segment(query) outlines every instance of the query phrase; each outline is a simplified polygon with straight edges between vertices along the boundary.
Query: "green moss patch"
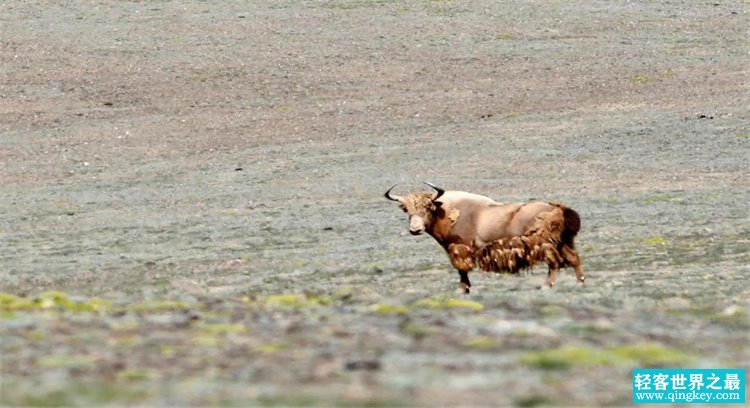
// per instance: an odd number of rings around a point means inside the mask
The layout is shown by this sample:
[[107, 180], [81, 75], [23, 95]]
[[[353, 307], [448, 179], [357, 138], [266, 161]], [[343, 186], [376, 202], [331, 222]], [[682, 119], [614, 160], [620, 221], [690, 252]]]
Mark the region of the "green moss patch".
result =
[[419, 300], [414, 303], [413, 307], [419, 308], [440, 309], [451, 309], [455, 308], [464, 309], [469, 309], [475, 311], [480, 311], [484, 310], [484, 306], [478, 302], [469, 300], [453, 298], [433, 297]]
[[409, 321], [403, 322], [399, 327], [402, 333], [410, 335], [416, 340], [420, 340], [433, 334], [437, 333], [439, 330], [437, 327]]
[[679, 350], [658, 344], [651, 343], [615, 346], [606, 349], [621, 363], [627, 364], [634, 361], [640, 367], [652, 367], [681, 366], [692, 363], [693, 358], [687, 354]]
[[637, 75], [639, 76], [632, 77], [631, 80], [636, 83], [642, 84], [649, 83], [655, 81], [655, 78], [644, 75]]
[[124, 311], [147, 313], [168, 311], [181, 310], [188, 310], [189, 306], [181, 302], [169, 300], [149, 300], [126, 306]]
[[642, 240], [643, 244], [654, 245], [667, 245], [667, 241], [665, 237], [656, 235], [658, 236], [654, 236], [648, 237]]
[[242, 324], [238, 323], [234, 324], [225, 323], [227, 324], [204, 324], [198, 327], [198, 330], [201, 334], [211, 336], [218, 336], [230, 334], [243, 334], [247, 332], [247, 328]]
[[15, 387], [10, 391], [6, 389], [2, 396], [2, 405], [21, 406], [53, 407], [68, 406], [96, 406], [113, 405], [112, 401], [116, 401], [116, 405], [141, 405], [152, 395], [145, 389], [126, 387], [116, 383], [97, 383], [66, 383], [58, 388], [43, 390], [36, 389], [32, 391], [25, 386]]
[[409, 313], [409, 309], [405, 306], [400, 305], [382, 304], [376, 304], [371, 307], [372, 312], [379, 314], [390, 315], [401, 315]]
[[46, 291], [34, 297], [20, 297], [10, 294], [0, 292], [0, 311], [8, 312], [21, 311], [48, 310], [63, 310], [73, 312], [104, 312], [110, 309], [110, 303], [105, 300], [97, 298], [92, 298], [88, 300], [74, 300], [68, 294], [57, 291]]
[[273, 354], [285, 351], [289, 348], [289, 344], [285, 342], [272, 342], [268, 343], [262, 344], [254, 348], [254, 351], [264, 354]]
[[46, 368], [76, 368], [92, 366], [95, 361], [94, 357], [86, 355], [64, 355], [52, 355], [40, 357], [37, 361], [38, 366]]
[[117, 379], [127, 381], [145, 381], [154, 380], [160, 378], [159, 374], [155, 371], [150, 369], [140, 368], [132, 368], [123, 370], [117, 373]]
[[486, 336], [478, 336], [467, 339], [463, 344], [466, 347], [474, 349], [483, 350], [497, 350], [501, 348], [502, 342], [496, 339]]
[[736, 305], [732, 305], [724, 309], [719, 313], [712, 314], [709, 316], [711, 320], [726, 325], [741, 328], [750, 328], [750, 313], [748, 312], [748, 308]]
[[565, 346], [557, 349], [534, 352], [529, 352], [524, 354], [520, 357], [520, 361], [525, 364], [543, 369], [567, 369], [575, 365], [611, 365], [611, 358], [603, 351], [586, 347], [576, 346]]
[[564, 346], [557, 349], [524, 353], [519, 360], [524, 364], [543, 369], [554, 370], [568, 369], [574, 366], [629, 366], [648, 367], [683, 366], [692, 362], [693, 358], [679, 350], [652, 343], [607, 347], [603, 349], [594, 347], [572, 346]]
[[330, 306], [334, 304], [333, 299], [329, 296], [324, 295], [302, 294], [277, 294], [253, 298], [255, 297], [245, 297], [241, 300], [248, 305], [269, 307], [274, 308], [285, 308], [296, 309], [316, 307], [326, 306]]

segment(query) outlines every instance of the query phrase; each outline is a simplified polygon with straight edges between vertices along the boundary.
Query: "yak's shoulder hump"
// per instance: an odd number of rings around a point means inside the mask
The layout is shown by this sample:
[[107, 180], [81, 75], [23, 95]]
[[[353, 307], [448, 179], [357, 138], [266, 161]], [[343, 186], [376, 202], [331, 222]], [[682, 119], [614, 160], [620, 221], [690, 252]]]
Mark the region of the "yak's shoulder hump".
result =
[[468, 202], [487, 205], [494, 205], [499, 204], [490, 198], [482, 195], [467, 192], [459, 191], [447, 191], [444, 195], [439, 198], [438, 201], [444, 204], [453, 205], [460, 203], [464, 203]]

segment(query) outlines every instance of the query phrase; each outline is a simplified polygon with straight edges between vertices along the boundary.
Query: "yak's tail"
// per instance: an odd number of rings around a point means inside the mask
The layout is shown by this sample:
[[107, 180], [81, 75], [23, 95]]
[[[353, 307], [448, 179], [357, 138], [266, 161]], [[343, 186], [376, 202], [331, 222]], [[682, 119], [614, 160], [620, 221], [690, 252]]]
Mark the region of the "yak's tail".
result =
[[574, 239], [579, 231], [581, 226], [581, 222], [579, 214], [574, 210], [559, 203], [550, 203], [553, 205], [561, 209], [563, 213], [564, 223], [560, 239], [563, 244], [568, 246], [572, 249], [574, 249]]
[[565, 245], [573, 249], [574, 245], [574, 239], [580, 228], [580, 217], [575, 211], [559, 203], [550, 203], [558, 209], [539, 215], [524, 235], [505, 239], [496, 240], [476, 250], [474, 254], [476, 264], [484, 271], [517, 273], [522, 270], [542, 262], [558, 266], [562, 266], [566, 264], [562, 249]]

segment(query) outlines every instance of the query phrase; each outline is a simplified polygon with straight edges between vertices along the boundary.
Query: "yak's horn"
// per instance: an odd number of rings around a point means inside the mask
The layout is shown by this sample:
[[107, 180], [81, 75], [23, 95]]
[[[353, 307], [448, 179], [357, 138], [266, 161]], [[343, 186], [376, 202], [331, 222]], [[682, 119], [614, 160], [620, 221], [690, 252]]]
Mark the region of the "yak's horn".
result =
[[424, 181], [425, 184], [431, 187], [437, 191], [437, 195], [432, 199], [434, 201], [441, 197], [445, 192], [445, 190], [430, 183], [426, 181]]
[[390, 194], [391, 190], [398, 184], [395, 184], [385, 192], [384, 196], [389, 200], [393, 201], [402, 202], [403, 198], [400, 196], [393, 196]]

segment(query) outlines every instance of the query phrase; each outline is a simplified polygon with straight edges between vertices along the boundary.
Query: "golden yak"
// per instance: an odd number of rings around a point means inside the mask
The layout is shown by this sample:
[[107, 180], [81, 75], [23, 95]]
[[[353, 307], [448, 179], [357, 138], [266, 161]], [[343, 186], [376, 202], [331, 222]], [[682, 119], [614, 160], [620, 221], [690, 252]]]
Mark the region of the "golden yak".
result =
[[579, 257], [574, 248], [574, 239], [580, 228], [580, 217], [575, 211], [560, 203], [544, 202], [501, 204], [487, 197], [462, 191], [448, 191], [426, 182], [436, 193], [418, 192], [403, 196], [391, 195], [394, 186], [385, 192], [386, 199], [398, 202], [401, 208], [409, 216], [409, 231], [413, 236], [427, 232], [446, 250], [453, 266], [458, 270], [460, 277], [459, 288], [466, 293], [470, 292], [471, 284], [467, 275], [476, 266], [485, 271], [517, 273], [538, 263], [547, 263], [549, 270], [544, 286], [551, 288], [554, 284], [559, 268], [574, 267], [579, 284], [583, 285], [585, 278]]

